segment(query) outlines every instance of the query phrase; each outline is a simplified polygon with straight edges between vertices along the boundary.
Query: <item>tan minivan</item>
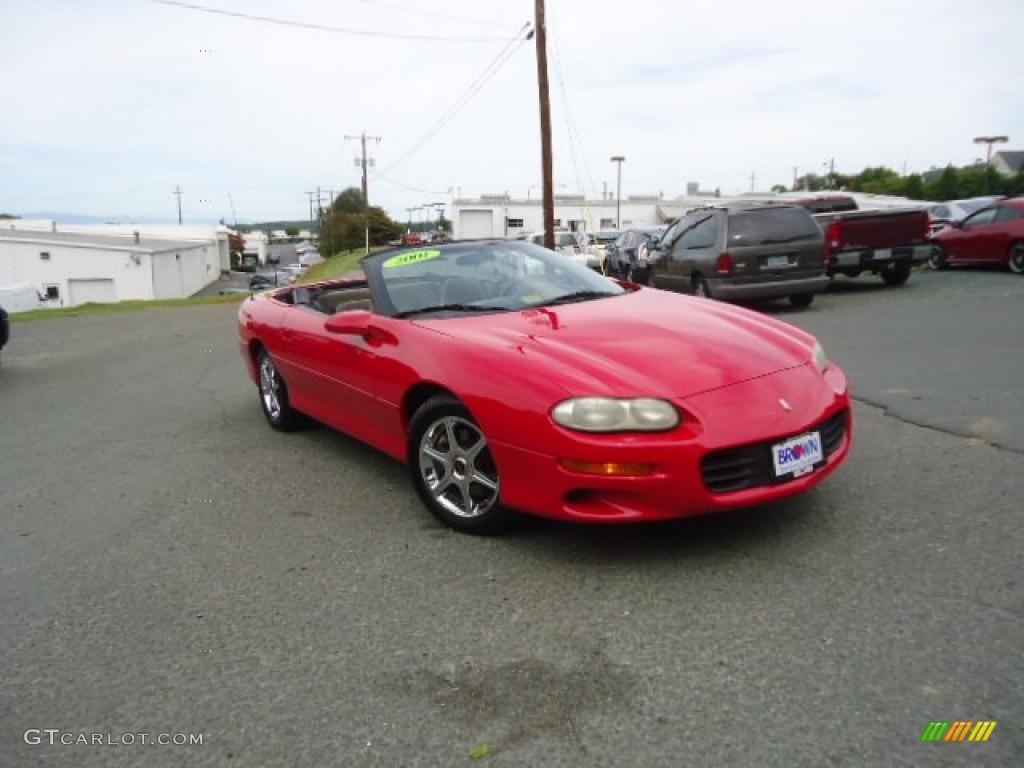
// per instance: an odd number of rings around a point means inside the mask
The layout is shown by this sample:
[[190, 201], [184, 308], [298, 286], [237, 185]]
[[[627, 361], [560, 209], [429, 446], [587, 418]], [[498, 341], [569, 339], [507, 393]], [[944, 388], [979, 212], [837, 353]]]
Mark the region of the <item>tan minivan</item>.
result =
[[818, 225], [808, 211], [801, 206], [787, 203], [732, 201], [691, 210], [668, 228], [651, 253], [651, 283], [654, 287], [724, 300], [765, 300], [787, 297], [794, 307], [810, 306], [814, 296], [828, 285], [824, 260], [824, 237]]

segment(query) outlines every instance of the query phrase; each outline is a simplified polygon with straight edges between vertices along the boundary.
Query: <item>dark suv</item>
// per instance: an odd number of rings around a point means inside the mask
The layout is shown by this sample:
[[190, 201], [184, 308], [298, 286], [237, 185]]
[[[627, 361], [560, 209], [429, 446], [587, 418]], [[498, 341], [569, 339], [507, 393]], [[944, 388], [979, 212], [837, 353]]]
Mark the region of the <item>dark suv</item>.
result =
[[787, 297], [795, 307], [810, 306], [815, 294], [828, 286], [824, 258], [824, 236], [809, 212], [801, 206], [782, 203], [732, 201], [691, 210], [668, 228], [652, 253], [652, 284], [659, 288], [726, 300], [763, 300]]

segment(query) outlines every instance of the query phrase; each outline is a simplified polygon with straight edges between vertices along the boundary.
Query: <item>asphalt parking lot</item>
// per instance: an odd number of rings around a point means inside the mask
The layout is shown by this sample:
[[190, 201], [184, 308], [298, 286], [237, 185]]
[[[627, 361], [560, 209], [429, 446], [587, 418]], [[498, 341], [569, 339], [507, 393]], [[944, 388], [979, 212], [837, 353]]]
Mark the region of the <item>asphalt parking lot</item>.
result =
[[[77, 766], [577, 766], [1016, 765], [1024, 753], [1021, 480], [1024, 470], [1024, 411], [1021, 404], [1024, 279], [994, 270], [920, 272], [896, 290], [868, 277], [838, 283], [807, 311], [768, 310], [818, 334], [830, 356], [849, 371], [857, 398], [855, 451], [844, 468], [816, 490], [792, 502], [711, 518], [648, 527], [592, 528], [533, 521], [506, 538], [478, 539], [444, 530], [422, 509], [400, 464], [324, 428], [283, 436], [267, 428], [236, 348], [233, 306], [218, 305], [16, 323], [0, 364], [0, 581], [3, 604], [0, 765]], [[933, 720], [999, 721], [986, 743], [921, 743], [922, 732]], [[202, 734], [202, 745], [60, 744], [62, 735]]]

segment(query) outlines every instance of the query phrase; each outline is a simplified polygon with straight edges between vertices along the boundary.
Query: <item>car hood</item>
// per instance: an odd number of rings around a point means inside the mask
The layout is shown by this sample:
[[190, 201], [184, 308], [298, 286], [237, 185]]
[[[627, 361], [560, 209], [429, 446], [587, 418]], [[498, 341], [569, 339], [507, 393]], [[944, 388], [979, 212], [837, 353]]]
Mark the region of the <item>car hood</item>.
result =
[[815, 338], [795, 327], [736, 306], [645, 288], [619, 296], [551, 307], [501, 314], [417, 321], [422, 326], [476, 349], [487, 348], [495, 365], [531, 366], [547, 382], [560, 382], [572, 395], [584, 391], [596, 395], [627, 396], [643, 395], [680, 399], [809, 363]]

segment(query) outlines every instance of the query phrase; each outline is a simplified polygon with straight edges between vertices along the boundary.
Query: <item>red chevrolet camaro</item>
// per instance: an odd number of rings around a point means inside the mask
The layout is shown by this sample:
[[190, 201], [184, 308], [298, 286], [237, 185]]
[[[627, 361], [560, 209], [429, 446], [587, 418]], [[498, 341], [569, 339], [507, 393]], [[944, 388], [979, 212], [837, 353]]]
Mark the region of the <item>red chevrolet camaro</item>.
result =
[[736, 306], [614, 281], [549, 250], [524, 242], [496, 239], [397, 249], [366, 256], [359, 276], [304, 286], [289, 286], [250, 297], [239, 309], [240, 346], [269, 424], [278, 431], [294, 430], [310, 417], [354, 436], [407, 463], [415, 489], [433, 515], [456, 529], [479, 534], [502, 530], [521, 512], [570, 521], [613, 523], [669, 519], [755, 505], [797, 494], [816, 486], [845, 460], [851, 447], [852, 423], [847, 379], [811, 335], [779, 321]]

